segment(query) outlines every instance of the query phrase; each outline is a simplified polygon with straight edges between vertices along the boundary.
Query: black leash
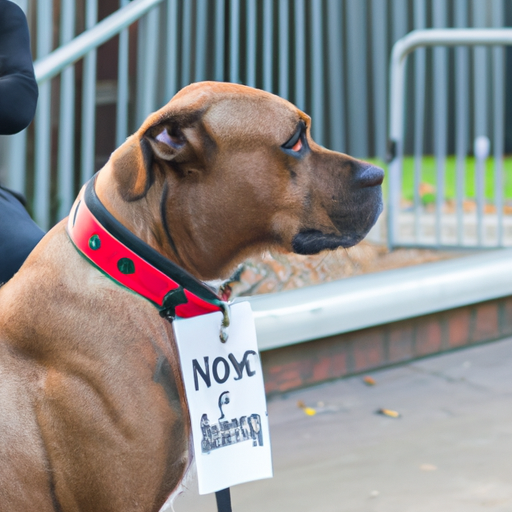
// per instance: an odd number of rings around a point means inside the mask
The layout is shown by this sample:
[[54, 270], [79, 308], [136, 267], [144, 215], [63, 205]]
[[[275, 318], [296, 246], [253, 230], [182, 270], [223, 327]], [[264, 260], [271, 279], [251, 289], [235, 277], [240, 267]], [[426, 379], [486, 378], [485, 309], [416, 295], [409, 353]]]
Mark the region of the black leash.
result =
[[232, 512], [231, 503], [230, 493], [230, 489], [226, 488], [215, 493], [217, 505], [218, 512]]

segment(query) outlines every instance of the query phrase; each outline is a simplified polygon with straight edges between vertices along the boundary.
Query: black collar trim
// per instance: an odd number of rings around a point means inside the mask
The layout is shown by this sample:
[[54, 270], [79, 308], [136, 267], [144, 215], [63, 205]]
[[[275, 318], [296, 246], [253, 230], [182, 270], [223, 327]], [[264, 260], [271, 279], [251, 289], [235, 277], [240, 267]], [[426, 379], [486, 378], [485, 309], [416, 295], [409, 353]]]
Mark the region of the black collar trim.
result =
[[212, 289], [202, 283], [188, 272], [166, 258], [135, 235], [117, 220], [113, 216], [105, 207], [101, 202], [95, 191], [94, 184], [97, 176], [95, 176], [87, 183], [84, 197], [84, 201], [91, 212], [109, 233], [116, 238], [123, 244], [184, 288], [188, 290], [207, 302], [218, 304], [220, 299]]

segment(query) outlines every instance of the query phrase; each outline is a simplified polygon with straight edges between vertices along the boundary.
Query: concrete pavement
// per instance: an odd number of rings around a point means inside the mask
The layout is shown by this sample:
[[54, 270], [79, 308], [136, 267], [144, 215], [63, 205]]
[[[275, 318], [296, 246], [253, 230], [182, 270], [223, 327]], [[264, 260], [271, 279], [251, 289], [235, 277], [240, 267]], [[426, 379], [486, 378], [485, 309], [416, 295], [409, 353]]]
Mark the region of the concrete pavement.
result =
[[[232, 487], [233, 512], [285, 511], [302, 512], [443, 512], [512, 511], [512, 337], [504, 340], [432, 357], [396, 367], [370, 373], [376, 382], [375, 386], [365, 385], [361, 375], [286, 394], [270, 400], [268, 405], [274, 458], [274, 478]], [[214, 495], [198, 496], [196, 482], [192, 479], [186, 492], [175, 501], [174, 512], [216, 512]], [[381, 408], [394, 409], [402, 415], [397, 419], [375, 414]], [[299, 400], [318, 410], [316, 415], [308, 416], [296, 405]]]

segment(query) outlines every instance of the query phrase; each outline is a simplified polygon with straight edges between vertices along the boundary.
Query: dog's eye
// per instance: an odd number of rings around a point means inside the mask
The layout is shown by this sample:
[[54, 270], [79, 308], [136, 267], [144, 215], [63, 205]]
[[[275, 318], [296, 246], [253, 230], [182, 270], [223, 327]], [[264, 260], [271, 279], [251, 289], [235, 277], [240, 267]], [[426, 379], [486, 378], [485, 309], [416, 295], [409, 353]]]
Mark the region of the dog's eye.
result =
[[282, 146], [284, 149], [288, 149], [295, 152], [299, 152], [302, 149], [303, 145], [302, 141], [302, 137], [301, 137], [303, 133], [305, 128], [305, 124], [301, 121], [296, 131], [292, 137]]
[[289, 148], [293, 151], [298, 152], [302, 149], [302, 142], [300, 138], [299, 139], [292, 148]]

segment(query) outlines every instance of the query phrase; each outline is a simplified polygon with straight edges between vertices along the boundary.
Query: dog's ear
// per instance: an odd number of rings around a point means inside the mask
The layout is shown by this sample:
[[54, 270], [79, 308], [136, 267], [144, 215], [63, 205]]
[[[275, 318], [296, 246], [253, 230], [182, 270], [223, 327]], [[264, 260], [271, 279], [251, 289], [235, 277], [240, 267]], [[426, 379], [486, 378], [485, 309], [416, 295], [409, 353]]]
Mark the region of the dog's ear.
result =
[[154, 126], [147, 130], [144, 136], [144, 138], [150, 145], [155, 155], [163, 160], [172, 161], [184, 148], [187, 141], [183, 133], [177, 124], [166, 123]]
[[134, 201], [140, 199], [146, 195], [154, 180], [153, 160], [156, 157], [169, 161], [175, 158], [186, 145], [186, 139], [177, 127], [173, 128], [171, 123], [166, 122], [165, 124], [158, 124], [151, 127], [141, 135], [137, 133], [133, 136], [113, 154], [112, 162], [115, 176], [124, 199], [128, 201]]
[[150, 117], [147, 121], [148, 125], [143, 125], [140, 130], [126, 141], [112, 156], [112, 162], [116, 179], [120, 186], [120, 190], [125, 200], [132, 201], [140, 199], [146, 195], [154, 180], [154, 159], [158, 158], [165, 161], [172, 161], [181, 154], [185, 154], [188, 147], [187, 140], [181, 129], [181, 125], [188, 126], [195, 121], [197, 116], [167, 116], [163, 121], [160, 117], [155, 123]]
[[115, 151], [112, 156], [112, 163], [114, 175], [119, 187], [121, 194], [126, 201], [134, 201], [140, 199], [146, 195], [153, 182], [153, 171], [152, 166], [153, 158], [153, 154], [151, 146], [148, 141], [143, 138], [141, 139], [134, 135]]

